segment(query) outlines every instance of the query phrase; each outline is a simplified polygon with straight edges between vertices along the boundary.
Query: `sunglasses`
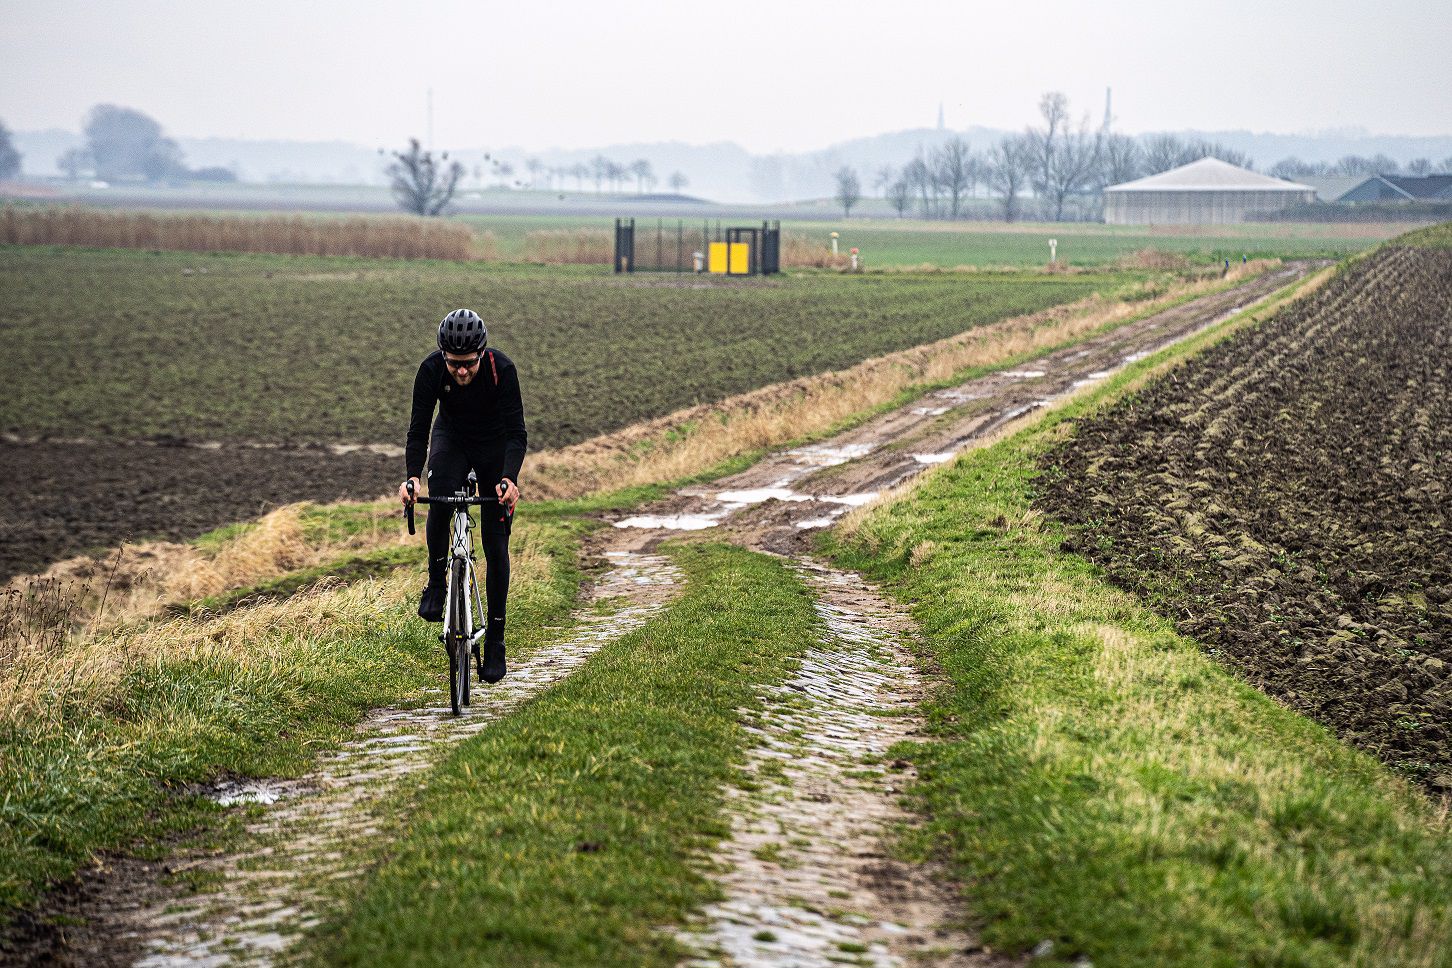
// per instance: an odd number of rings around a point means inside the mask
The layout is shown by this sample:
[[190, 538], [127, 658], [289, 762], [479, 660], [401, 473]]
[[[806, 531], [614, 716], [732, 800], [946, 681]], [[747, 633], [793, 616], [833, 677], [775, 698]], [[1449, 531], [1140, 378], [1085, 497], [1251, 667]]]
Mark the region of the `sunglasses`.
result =
[[483, 354], [467, 360], [453, 360], [446, 357], [444, 359], [445, 366], [451, 369], [462, 370], [471, 369], [479, 363]]

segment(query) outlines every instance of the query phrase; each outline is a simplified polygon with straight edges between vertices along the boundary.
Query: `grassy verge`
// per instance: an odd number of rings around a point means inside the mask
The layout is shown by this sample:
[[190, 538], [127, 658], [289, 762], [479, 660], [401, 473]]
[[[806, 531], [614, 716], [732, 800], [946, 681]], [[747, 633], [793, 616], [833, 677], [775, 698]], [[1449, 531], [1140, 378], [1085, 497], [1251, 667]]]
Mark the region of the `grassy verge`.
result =
[[919, 848], [946, 852], [966, 887], [966, 903], [994, 948], [1023, 949], [1053, 938], [1056, 958], [1122, 966], [1452, 964], [1452, 867], [1446, 815], [1373, 760], [1242, 683], [1088, 563], [1060, 550], [1063, 530], [1030, 510], [1036, 457], [1071, 428], [1073, 418], [1128, 391], [1151, 370], [1223, 336], [1211, 333], [1140, 365], [1018, 434], [934, 472], [894, 502], [848, 519], [832, 550], [839, 562], [867, 573], [911, 604], [945, 684], [927, 706], [940, 741], [911, 749], [922, 775], [913, 797], [929, 819]]
[[[226, 776], [291, 776], [304, 769], [318, 750], [339, 744], [368, 708], [402, 700], [443, 675], [434, 631], [413, 617], [413, 596], [422, 580], [422, 548], [411, 551], [418, 570], [310, 592], [213, 617], [169, 619], [68, 640], [7, 638], [0, 696], [0, 923], [102, 850], [134, 848], [197, 815], [200, 800], [186, 795], [188, 785]], [[562, 522], [537, 522], [516, 529], [510, 636], [521, 651], [537, 644], [567, 617], [580, 578], [575, 567], [578, 528]]]
[[678, 921], [713, 890], [688, 861], [725, 832], [721, 789], [731, 781], [749, 738], [740, 726], [738, 709], [755, 705], [754, 688], [783, 676], [817, 624], [807, 592], [778, 561], [725, 546], [685, 545], [673, 555], [689, 578], [682, 597], [644, 628], [606, 645], [583, 669], [453, 753], [419, 794], [391, 857], [366, 883], [346, 911], [313, 941], [316, 963], [384, 965], [675, 965], [680, 953], [658, 927]]

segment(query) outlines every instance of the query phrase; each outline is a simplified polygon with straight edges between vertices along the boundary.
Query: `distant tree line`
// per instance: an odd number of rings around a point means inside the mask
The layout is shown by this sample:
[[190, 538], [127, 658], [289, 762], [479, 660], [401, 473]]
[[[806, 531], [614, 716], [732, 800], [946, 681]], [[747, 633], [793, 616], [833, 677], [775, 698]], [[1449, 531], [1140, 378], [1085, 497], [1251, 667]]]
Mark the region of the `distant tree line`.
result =
[[[475, 165], [472, 172], [475, 182], [483, 188], [492, 176], [494, 187], [551, 191], [563, 191], [573, 179], [575, 191], [586, 191], [586, 184], [593, 185], [595, 193], [621, 192], [633, 186], [639, 195], [654, 189], [660, 180], [649, 159], [639, 158], [624, 164], [597, 154], [591, 161], [557, 166], [548, 165], [539, 157], [527, 157], [523, 163], [523, 174], [519, 173], [515, 164], [486, 153], [482, 164]], [[690, 183], [688, 177], [680, 171], [674, 171], [665, 180], [673, 191], [679, 193]]]
[[193, 169], [186, 166], [181, 149], [174, 140], [164, 135], [161, 125], [142, 111], [101, 103], [88, 112], [83, 125], [84, 145], [64, 152], [55, 162], [69, 180], [91, 177], [109, 182], [148, 182], [153, 183], [199, 181], [231, 182], [236, 180], [236, 174], [230, 169], [216, 166]]
[[[954, 137], [930, 151], [920, 151], [901, 167], [881, 166], [872, 173], [872, 186], [902, 218], [957, 219], [969, 215], [969, 199], [989, 199], [1007, 222], [1030, 216], [1055, 220], [1099, 218], [1104, 188], [1173, 169], [1209, 156], [1251, 170], [1255, 162], [1244, 153], [1217, 142], [1162, 134], [1133, 137], [1091, 125], [1086, 114], [1075, 122], [1065, 94], [1050, 91], [1039, 102], [1040, 123], [974, 152], [964, 140]], [[1327, 174], [1369, 174], [1397, 172], [1399, 164], [1383, 154], [1368, 159], [1350, 155], [1333, 164], [1309, 164], [1290, 157], [1267, 169], [1275, 177], [1290, 178]], [[860, 175], [849, 165], [836, 170], [834, 198], [847, 215], [862, 198]], [[1428, 159], [1419, 159], [1406, 166], [1410, 174], [1428, 174], [1438, 169]], [[1452, 172], [1451, 156], [1440, 164], [1441, 171]]]

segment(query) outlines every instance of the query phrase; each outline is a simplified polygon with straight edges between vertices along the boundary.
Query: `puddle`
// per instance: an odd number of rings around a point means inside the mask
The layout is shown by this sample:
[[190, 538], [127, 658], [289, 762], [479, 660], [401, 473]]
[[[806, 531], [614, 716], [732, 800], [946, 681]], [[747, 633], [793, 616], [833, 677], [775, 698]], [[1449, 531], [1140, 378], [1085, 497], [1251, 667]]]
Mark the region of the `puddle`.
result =
[[782, 486], [771, 486], [763, 488], [721, 492], [716, 495], [717, 500], [724, 503], [738, 505], [747, 505], [763, 503], [769, 500], [796, 502], [813, 500], [810, 496], [800, 494]]
[[718, 512], [672, 515], [641, 515], [625, 519], [614, 523], [615, 528], [636, 528], [652, 530], [661, 529], [691, 531], [717, 527], [730, 510], [724, 508]]
[[1151, 351], [1138, 351], [1125, 356], [1123, 360], [1124, 364], [1130, 364], [1146, 358], [1151, 355]]
[[874, 491], [857, 494], [841, 495], [823, 495], [815, 497], [815, 500], [854, 507], [859, 507], [870, 503], [879, 497], [879, 492]]
[[950, 460], [955, 456], [955, 452], [945, 452], [941, 453], [916, 453], [911, 455], [916, 462], [926, 465], [932, 465], [944, 463]]
[[794, 523], [795, 527], [800, 530], [810, 530], [826, 528], [832, 526], [840, 515], [823, 517], [800, 520]]
[[1003, 372], [1003, 376], [1022, 379], [1034, 379], [1044, 377], [1047, 371], [1041, 370], [1015, 370]]
[[813, 445], [788, 451], [787, 455], [795, 459], [800, 463], [816, 467], [827, 467], [836, 466], [865, 456], [877, 448], [875, 444], [847, 444], [838, 446], [822, 445]]
[[212, 793], [206, 794], [207, 798], [222, 806], [229, 806], [248, 803], [257, 803], [267, 805], [274, 804], [287, 794], [280, 782], [263, 780], [261, 781], [230, 781], [219, 784]]
[[922, 416], [938, 416], [948, 412], [952, 408], [948, 407], [916, 407], [911, 410], [911, 414]]

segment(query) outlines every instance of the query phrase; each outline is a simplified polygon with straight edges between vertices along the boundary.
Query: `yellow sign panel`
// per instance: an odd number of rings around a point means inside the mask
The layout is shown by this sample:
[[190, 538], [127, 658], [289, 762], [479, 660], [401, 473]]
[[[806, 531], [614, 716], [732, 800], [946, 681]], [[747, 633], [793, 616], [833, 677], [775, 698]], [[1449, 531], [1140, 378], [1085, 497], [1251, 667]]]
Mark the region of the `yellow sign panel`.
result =
[[[750, 273], [750, 245], [746, 243], [734, 243], [729, 245], [724, 242], [711, 242], [709, 247], [707, 272], [718, 274], [735, 274], [746, 275]], [[728, 247], [729, 249], [729, 267], [728, 264]]]

